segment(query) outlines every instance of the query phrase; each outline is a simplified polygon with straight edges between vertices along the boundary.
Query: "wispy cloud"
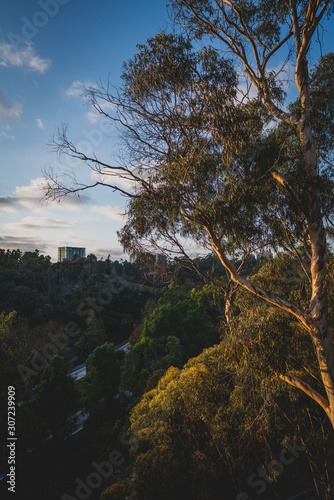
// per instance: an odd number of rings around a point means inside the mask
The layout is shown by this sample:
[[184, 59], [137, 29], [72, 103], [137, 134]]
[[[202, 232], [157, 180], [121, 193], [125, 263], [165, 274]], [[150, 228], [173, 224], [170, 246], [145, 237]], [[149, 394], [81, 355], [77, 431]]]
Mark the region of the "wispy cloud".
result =
[[15, 120], [21, 119], [20, 118], [22, 114], [23, 108], [22, 104], [16, 101], [12, 102], [7, 99], [1, 91], [0, 92], [0, 120], [2, 121]]
[[[266, 71], [269, 77], [270, 72], [273, 76], [274, 74], [275, 79], [280, 85], [281, 89], [289, 96], [289, 92], [290, 92], [293, 86], [294, 78], [294, 66], [292, 61], [288, 60], [289, 61], [280, 61], [276, 66], [272, 67], [267, 67]], [[251, 83], [247, 76], [241, 77], [239, 87], [238, 85], [237, 100], [241, 101], [246, 98], [246, 100], [255, 98], [258, 94], [257, 90], [254, 87]]]
[[43, 59], [36, 53], [31, 41], [27, 41], [23, 47], [19, 49], [8, 43], [0, 43], [0, 65], [8, 67], [14, 66], [15, 67], [20, 67], [36, 72], [43, 73], [49, 69], [51, 65], [51, 61], [48, 59]]
[[26, 217], [22, 218], [22, 221], [18, 223], [14, 223], [10, 224], [10, 227], [15, 228], [27, 230], [52, 229], [66, 229], [78, 226], [75, 222], [64, 221], [59, 219], [43, 218], [28, 216]]
[[40, 118], [36, 118], [35, 120], [38, 128], [43, 129], [44, 127], [44, 125], [41, 119]]
[[96, 124], [100, 118], [100, 115], [96, 112], [88, 111], [86, 114], [86, 116], [88, 120], [91, 124]]
[[0, 247], [6, 249], [19, 249], [24, 252], [25, 251], [34, 251], [37, 247], [42, 253], [47, 248], [47, 244], [43, 242], [39, 241], [37, 243], [36, 238], [32, 237], [18, 236], [9, 235], [5, 235], [0, 238]]
[[[43, 198], [45, 193], [44, 188], [47, 182], [45, 178], [40, 177], [31, 180], [29, 185], [21, 186], [17, 186], [12, 196], [0, 197], [0, 210], [10, 213], [16, 212], [20, 209], [28, 209], [34, 212], [42, 212], [47, 215], [48, 211], [48, 207], [55, 209], [80, 210], [84, 204], [91, 202], [89, 196], [85, 195], [81, 195], [80, 197], [72, 195], [67, 196], [61, 203], [51, 203], [47, 206], [43, 202]], [[43, 219], [47, 220], [51, 221], [51, 219]]]
[[[102, 118], [102, 119], [107, 120], [107, 118], [99, 113], [92, 107], [91, 106], [92, 111], [87, 111], [86, 116], [90, 123], [95, 124]], [[100, 104], [104, 112], [105, 113], [111, 116], [115, 110], [115, 105], [109, 102], [104, 102]], [[108, 129], [112, 130], [115, 126], [113, 122], [110, 120], [104, 124], [104, 128]]]
[[107, 258], [109, 254], [111, 258], [112, 259], [117, 259], [123, 257], [123, 259], [126, 255], [121, 248], [113, 247], [111, 248], [94, 248], [90, 249], [90, 253], [92, 253], [98, 257], [99, 259], [100, 257]]
[[[41, 206], [45, 191], [44, 190], [46, 183], [46, 178], [40, 177], [31, 180], [29, 185], [23, 186], [17, 186], [15, 190], [15, 198], [23, 205], [28, 208], [33, 208], [37, 206]], [[68, 196], [64, 201], [62, 205], [52, 205], [55, 206], [66, 206], [66, 208], [75, 208], [87, 199], [88, 197], [83, 196], [79, 199], [78, 197], [72, 196]]]
[[17, 211], [17, 207], [14, 199], [12, 198], [14, 197], [6, 197], [0, 196], [0, 211], [4, 211], [8, 213], [14, 213]]
[[68, 97], [76, 97], [74, 98], [82, 97], [84, 96], [84, 92], [87, 87], [90, 88], [96, 88], [97, 84], [96, 83], [88, 82], [89, 81], [83, 82], [79, 80], [74, 80], [76, 81], [73, 81], [69, 88], [67, 88], [64, 92], [64, 94]]
[[97, 180], [102, 183], [111, 184], [124, 189], [129, 192], [134, 191], [139, 187], [139, 183], [131, 177], [131, 173], [132, 173], [141, 177], [145, 178], [146, 173], [141, 172], [140, 173], [138, 169], [134, 168], [129, 169], [129, 173], [126, 173], [108, 168], [104, 168], [100, 170], [95, 170], [91, 172], [91, 177], [95, 180]]
[[84, 83], [78, 80], [76, 82], [75, 80], [67, 90], [65, 90], [65, 95], [68, 97], [80, 97], [83, 93], [84, 87]]
[[0, 137], [2, 137], [6, 139], [14, 140], [15, 138], [15, 136], [7, 134], [6, 132], [2, 131], [0, 131]]
[[121, 208], [117, 206], [93, 206], [91, 209], [92, 212], [102, 215], [109, 218], [109, 219], [114, 220], [124, 221], [125, 219], [124, 208]]
[[44, 195], [43, 187], [45, 184], [45, 178], [39, 177], [31, 180], [29, 185], [23, 186], [17, 186], [14, 193], [13, 198], [21, 205], [26, 208], [33, 209], [41, 207], [41, 202]]
[[289, 60], [285, 61], [281, 61], [274, 67], [270, 67], [266, 70], [275, 76], [275, 78], [280, 84], [283, 91], [288, 93], [294, 83], [295, 69], [293, 61]]

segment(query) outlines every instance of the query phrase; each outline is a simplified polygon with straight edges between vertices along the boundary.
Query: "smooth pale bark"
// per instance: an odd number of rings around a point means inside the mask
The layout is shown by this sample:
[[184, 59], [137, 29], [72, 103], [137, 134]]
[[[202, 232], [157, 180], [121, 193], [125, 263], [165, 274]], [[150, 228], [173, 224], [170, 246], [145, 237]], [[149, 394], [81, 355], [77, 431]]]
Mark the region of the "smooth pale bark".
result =
[[226, 295], [225, 300], [225, 315], [226, 321], [228, 325], [231, 323], [232, 319], [232, 302], [230, 297]]
[[284, 375], [280, 375], [280, 378], [288, 383], [293, 386], [302, 390], [312, 398], [328, 413], [329, 407], [328, 401], [320, 394], [311, 387], [311, 386], [300, 379], [290, 374], [286, 374]]
[[295, 0], [291, 0], [291, 7], [297, 59], [295, 76], [296, 84], [300, 94], [301, 116], [297, 126], [310, 187], [309, 188], [307, 213], [308, 233], [311, 246], [311, 272], [312, 294], [308, 314], [309, 331], [315, 347], [322, 379], [329, 403], [329, 409], [328, 414], [334, 428], [334, 350], [327, 318], [328, 314], [327, 293], [324, 281], [326, 271], [327, 249], [326, 235], [321, 213], [320, 196], [316, 183], [318, 175], [318, 162], [313, 140], [311, 120], [311, 105], [309, 75], [306, 55], [308, 51], [309, 41], [315, 29], [315, 22], [311, 23], [315, 13], [310, 2], [304, 25], [303, 35], [294, 19]]

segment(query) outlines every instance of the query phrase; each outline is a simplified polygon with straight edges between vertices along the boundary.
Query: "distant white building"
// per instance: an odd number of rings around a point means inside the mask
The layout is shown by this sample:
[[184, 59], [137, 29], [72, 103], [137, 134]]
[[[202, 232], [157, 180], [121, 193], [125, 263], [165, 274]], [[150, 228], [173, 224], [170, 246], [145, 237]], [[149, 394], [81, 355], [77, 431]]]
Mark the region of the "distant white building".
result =
[[73, 247], [58, 247], [58, 262], [62, 262], [64, 259], [71, 260], [72, 260], [75, 255], [80, 256], [78, 257], [85, 258], [86, 256], [86, 250], [85, 248]]

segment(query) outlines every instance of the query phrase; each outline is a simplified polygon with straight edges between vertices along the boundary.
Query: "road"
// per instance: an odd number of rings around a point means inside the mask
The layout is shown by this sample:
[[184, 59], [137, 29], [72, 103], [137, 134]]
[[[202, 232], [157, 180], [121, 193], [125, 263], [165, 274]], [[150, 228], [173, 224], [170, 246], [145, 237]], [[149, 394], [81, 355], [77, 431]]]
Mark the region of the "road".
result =
[[82, 379], [86, 374], [86, 365], [84, 364], [77, 366], [72, 370], [69, 373], [70, 376], [76, 381], [78, 381]]
[[[72, 436], [83, 430], [85, 421], [89, 418], [89, 414], [80, 410], [70, 418], [76, 421], [75, 430], [71, 433], [71, 437]], [[86, 374], [86, 364], [81, 364], [72, 369], [68, 374], [76, 381], [82, 380]], [[116, 346], [114, 350], [126, 350], [129, 345], [130, 345], [128, 340]], [[4, 480], [8, 476], [5, 474], [0, 472], [0, 482]], [[130, 396], [133, 394], [128, 391], [124, 391], [126, 395]], [[34, 399], [28, 402], [32, 402]]]
[[84, 426], [84, 424], [88, 418], [89, 417], [89, 413], [84, 412], [81, 410], [80, 410], [70, 418], [75, 421], [75, 429], [71, 434], [70, 436], [72, 437], [73, 436], [82, 430], [83, 430]]
[[[78, 381], [85, 377], [86, 373], [86, 366], [85, 364], [81, 364], [72, 369], [69, 373], [70, 376], [76, 381]], [[129, 345], [130, 345], [128, 339], [115, 347], [115, 350], [121, 350], [125, 351]]]

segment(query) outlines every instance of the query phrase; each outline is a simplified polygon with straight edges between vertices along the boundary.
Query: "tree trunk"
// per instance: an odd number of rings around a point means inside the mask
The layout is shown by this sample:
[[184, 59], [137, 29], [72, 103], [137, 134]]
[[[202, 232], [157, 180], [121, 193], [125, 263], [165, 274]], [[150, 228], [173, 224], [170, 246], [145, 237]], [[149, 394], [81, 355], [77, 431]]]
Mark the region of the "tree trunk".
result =
[[227, 325], [229, 325], [231, 322], [232, 318], [232, 314], [231, 307], [232, 309], [232, 304], [231, 300], [229, 296], [226, 296], [225, 301], [225, 316]]
[[328, 325], [328, 313], [327, 294], [324, 281], [326, 271], [327, 249], [326, 234], [322, 218], [319, 191], [316, 184], [318, 172], [317, 158], [313, 141], [310, 112], [311, 108], [308, 67], [305, 59], [296, 69], [296, 82], [300, 92], [301, 104], [301, 116], [298, 127], [308, 183], [307, 203], [308, 227], [308, 233], [311, 245], [311, 269], [312, 293], [308, 315], [309, 331], [315, 347], [321, 375], [329, 405], [328, 414], [334, 429], [334, 349]]

